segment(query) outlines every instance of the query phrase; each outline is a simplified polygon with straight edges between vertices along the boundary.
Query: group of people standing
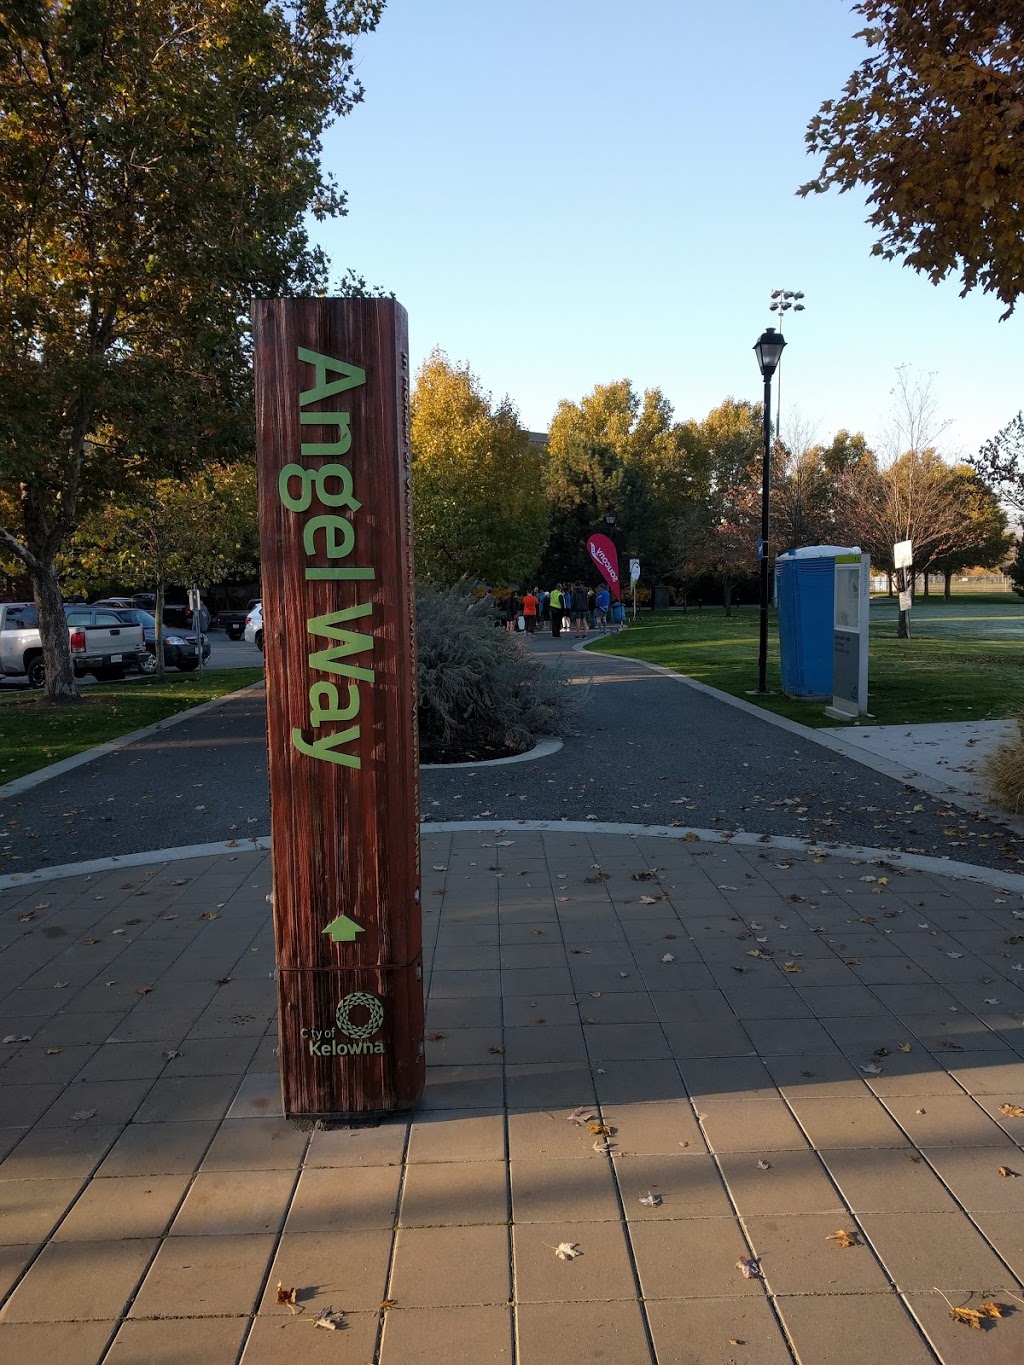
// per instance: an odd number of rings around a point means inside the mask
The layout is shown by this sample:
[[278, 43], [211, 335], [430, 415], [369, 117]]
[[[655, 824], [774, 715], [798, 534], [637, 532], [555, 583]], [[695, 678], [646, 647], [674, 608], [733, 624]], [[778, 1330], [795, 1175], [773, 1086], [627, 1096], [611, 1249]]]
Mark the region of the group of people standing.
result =
[[584, 638], [590, 630], [606, 633], [611, 605], [609, 589], [603, 584], [596, 590], [577, 582], [558, 584], [549, 591], [534, 587], [519, 597], [516, 591], [512, 591], [505, 605], [505, 622], [507, 631], [514, 632], [518, 627], [518, 617], [523, 616], [525, 629], [528, 634], [535, 633], [538, 624], [550, 624], [552, 636], [558, 638], [572, 630], [577, 639]]

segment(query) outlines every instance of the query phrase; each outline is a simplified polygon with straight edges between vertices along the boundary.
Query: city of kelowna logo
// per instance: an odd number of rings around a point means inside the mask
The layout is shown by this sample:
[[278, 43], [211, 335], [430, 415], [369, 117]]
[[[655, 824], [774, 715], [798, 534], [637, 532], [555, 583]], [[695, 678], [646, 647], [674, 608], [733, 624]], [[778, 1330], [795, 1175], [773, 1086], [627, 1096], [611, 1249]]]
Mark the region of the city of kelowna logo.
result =
[[373, 1039], [383, 1026], [385, 1014], [383, 1002], [377, 996], [364, 992], [354, 992], [345, 996], [337, 1006], [334, 1027], [326, 1029], [302, 1029], [302, 1037], [307, 1041], [310, 1055], [323, 1057], [364, 1055], [369, 1054], [381, 1055], [384, 1051], [384, 1041]]

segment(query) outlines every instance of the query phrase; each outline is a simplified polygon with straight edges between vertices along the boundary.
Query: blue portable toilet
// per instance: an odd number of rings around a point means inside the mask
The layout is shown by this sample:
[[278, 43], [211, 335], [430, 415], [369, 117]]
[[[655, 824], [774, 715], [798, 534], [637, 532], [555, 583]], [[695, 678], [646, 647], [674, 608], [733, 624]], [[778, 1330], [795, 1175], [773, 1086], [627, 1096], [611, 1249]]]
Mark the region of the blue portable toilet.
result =
[[794, 698], [831, 699], [833, 691], [834, 597], [836, 556], [858, 552], [852, 547], [810, 546], [787, 552], [776, 558], [775, 575], [783, 693]]

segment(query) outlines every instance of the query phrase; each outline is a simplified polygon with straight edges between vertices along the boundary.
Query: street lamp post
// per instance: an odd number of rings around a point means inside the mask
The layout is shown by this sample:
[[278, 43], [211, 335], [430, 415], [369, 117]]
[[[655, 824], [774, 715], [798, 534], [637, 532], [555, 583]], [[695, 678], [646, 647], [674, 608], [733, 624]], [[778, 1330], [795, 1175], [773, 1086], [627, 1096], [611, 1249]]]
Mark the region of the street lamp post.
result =
[[769, 525], [772, 428], [771, 413], [771, 381], [779, 363], [785, 343], [784, 337], [773, 328], [768, 328], [757, 341], [754, 348], [764, 383], [763, 412], [763, 435], [761, 529], [758, 551], [760, 563], [760, 602], [759, 621], [758, 694], [767, 693], [767, 654], [769, 587]]

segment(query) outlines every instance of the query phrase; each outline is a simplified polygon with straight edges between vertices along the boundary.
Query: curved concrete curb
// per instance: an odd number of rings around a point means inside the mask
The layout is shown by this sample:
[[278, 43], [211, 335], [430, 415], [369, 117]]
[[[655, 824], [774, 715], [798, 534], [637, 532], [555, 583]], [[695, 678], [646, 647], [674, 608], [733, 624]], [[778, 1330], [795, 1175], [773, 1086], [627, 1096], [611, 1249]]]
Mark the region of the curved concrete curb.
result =
[[150, 725], [85, 750], [80, 753], [46, 766], [0, 787], [0, 800], [13, 797], [86, 764], [144, 739], [157, 732], [196, 717], [228, 701], [265, 686], [263, 680], [178, 712]]
[[[694, 828], [593, 821], [508, 820], [504, 821], [454, 821], [421, 823], [421, 837], [434, 834], [471, 832], [486, 833], [533, 832], [617, 835], [635, 838], [641, 837], [798, 852], [823, 852], [831, 858], [855, 862], [882, 862], [900, 868], [963, 880], [975, 881], [1024, 896], [1024, 875], [957, 861], [878, 848], [829, 844], [783, 836], [760, 835], [750, 831], [733, 832]], [[270, 836], [257, 836], [244, 839], [135, 853], [0, 876], [0, 891], [77, 875], [91, 875], [129, 867], [270, 850]]]
[[421, 771], [437, 771], [441, 770], [491, 767], [525, 762], [548, 757], [559, 751], [564, 746], [561, 739], [540, 740], [532, 749], [525, 753], [501, 758], [475, 762], [435, 763], [421, 763]]
[[811, 728], [663, 666], [633, 656], [593, 653], [583, 643], [573, 648], [587, 653], [594, 658], [605, 658], [633, 663], [675, 681], [777, 727], [803, 740], [812, 742], [861, 765], [947, 803], [998, 822], [1020, 836], [1024, 836], [1024, 821], [1001, 811], [990, 803], [978, 800], [962, 790], [920, 773], [895, 761], [870, 752], [832, 733]]

